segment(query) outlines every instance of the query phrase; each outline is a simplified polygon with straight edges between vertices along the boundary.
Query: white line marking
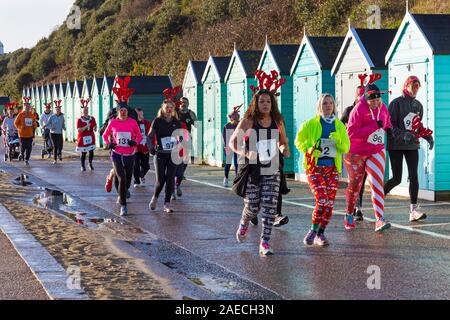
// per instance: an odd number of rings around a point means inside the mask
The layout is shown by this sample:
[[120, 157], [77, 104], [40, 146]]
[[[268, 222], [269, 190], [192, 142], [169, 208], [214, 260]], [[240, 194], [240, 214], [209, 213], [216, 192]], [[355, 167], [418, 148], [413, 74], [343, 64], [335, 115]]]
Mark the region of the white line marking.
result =
[[449, 223], [444, 223], [428, 224], [424, 224], [412, 225], [409, 227], [413, 228], [430, 227], [435, 226], [439, 226], [450, 225], [450, 221]]
[[[427, 235], [448, 240], [450, 240], [450, 236], [429, 231], [417, 229], [415, 229], [412, 227], [402, 225], [391, 222], [391, 226], [396, 228]], [[204, 182], [186, 177], [187, 180], [198, 183], [206, 185], [213, 187], [227, 190], [231, 190], [231, 188], [227, 188], [212, 183]], [[304, 208], [314, 209], [314, 206], [309, 205], [295, 202], [287, 200], [283, 200], [284, 203], [290, 204], [295, 206], [306, 207]], [[344, 215], [347, 214], [343, 211], [337, 210], [333, 210], [333, 213], [340, 215]], [[365, 217], [363, 221], [375, 222], [375, 219]]]

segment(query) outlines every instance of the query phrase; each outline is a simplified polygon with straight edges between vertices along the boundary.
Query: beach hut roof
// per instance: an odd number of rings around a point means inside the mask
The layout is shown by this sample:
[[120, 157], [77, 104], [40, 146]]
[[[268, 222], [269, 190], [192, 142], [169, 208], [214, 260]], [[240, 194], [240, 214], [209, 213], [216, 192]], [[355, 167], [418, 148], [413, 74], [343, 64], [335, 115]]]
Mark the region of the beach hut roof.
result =
[[[210, 60], [213, 67], [213, 70], [216, 74], [219, 80], [222, 81], [224, 80], [231, 58], [231, 56], [223, 57], [216, 57], [210, 56], [210, 57], [208, 61], [209, 64]], [[204, 82], [206, 78], [206, 72], [204, 72], [202, 78], [202, 82]]]
[[378, 68], [385, 68], [385, 63], [384, 59], [386, 53], [391, 45], [397, 31], [397, 29], [360, 29], [350, 28], [345, 38], [335, 62], [332, 69], [332, 74], [335, 74], [343, 58], [344, 53], [350, 41], [354, 39], [358, 47], [365, 58], [367, 65], [369, 69]]
[[[298, 51], [299, 45], [294, 44], [278, 45], [274, 45], [266, 43], [264, 51], [267, 51], [272, 58], [276, 66], [277, 71], [282, 75], [286, 75], [289, 74]], [[258, 69], [262, 68], [263, 59], [264, 57], [264, 53], [260, 56], [260, 61], [258, 65]]]
[[192, 72], [196, 83], [199, 84], [201, 83], [202, 76], [205, 70], [207, 63], [207, 61], [194, 61], [190, 60], [189, 63], [191, 67]]
[[5, 105], [5, 104], [10, 102], [10, 98], [6, 96], [0, 96], [0, 105]]

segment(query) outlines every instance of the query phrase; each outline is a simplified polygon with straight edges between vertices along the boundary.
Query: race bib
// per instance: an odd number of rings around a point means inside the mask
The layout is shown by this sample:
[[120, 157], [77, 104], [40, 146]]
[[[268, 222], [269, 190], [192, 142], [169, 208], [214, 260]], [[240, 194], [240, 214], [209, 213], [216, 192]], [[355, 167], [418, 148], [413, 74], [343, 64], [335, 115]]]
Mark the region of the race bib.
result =
[[131, 133], [129, 132], [117, 132], [116, 135], [116, 140], [117, 146], [126, 147], [130, 146], [128, 144], [131, 139]]
[[25, 125], [28, 126], [32, 126], [33, 124], [33, 119], [29, 118], [25, 118]]
[[177, 143], [177, 139], [176, 138], [171, 136], [172, 137], [167, 137], [161, 138], [162, 149], [165, 151], [170, 151], [174, 148]]
[[410, 112], [404, 119], [404, 125], [406, 130], [412, 130], [412, 125], [413, 119], [417, 114]]
[[276, 154], [277, 150], [277, 144], [276, 139], [271, 139], [269, 140], [261, 140], [257, 142], [257, 149], [260, 161], [263, 162], [271, 161]]
[[332, 139], [321, 139], [321, 144], [322, 152], [319, 157], [320, 158], [326, 157], [335, 158], [337, 154], [336, 145], [336, 141]]
[[147, 141], [145, 129], [145, 124], [140, 124], [140, 128], [142, 136], [143, 136], [142, 140], [140, 144], [142, 145], [146, 145], [146, 139]]
[[379, 129], [372, 133], [369, 137], [367, 141], [367, 142], [372, 144], [375, 145], [384, 144], [384, 137], [385, 133], [384, 129], [380, 128]]
[[92, 136], [84, 136], [83, 139], [83, 145], [91, 145], [92, 143]]

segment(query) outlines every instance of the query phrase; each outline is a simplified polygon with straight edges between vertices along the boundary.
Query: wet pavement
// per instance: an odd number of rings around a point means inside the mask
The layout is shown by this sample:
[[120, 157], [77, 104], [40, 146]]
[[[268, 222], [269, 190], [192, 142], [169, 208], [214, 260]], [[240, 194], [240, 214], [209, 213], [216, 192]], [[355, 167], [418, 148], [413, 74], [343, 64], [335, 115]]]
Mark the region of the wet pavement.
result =
[[[135, 226], [127, 232], [140, 231], [152, 235], [149, 241], [133, 241], [131, 245], [190, 281], [220, 299], [450, 299], [450, 202], [422, 202], [422, 209], [427, 212], [429, 218], [419, 223], [408, 223], [408, 200], [400, 197], [388, 197], [386, 201], [386, 217], [394, 224], [391, 229], [381, 235], [374, 232], [373, 212], [369, 208], [369, 197], [364, 198], [366, 221], [358, 223], [357, 230], [350, 232], [343, 229], [344, 185], [339, 189], [335, 214], [326, 232], [331, 245], [325, 248], [305, 247], [302, 240], [310, 225], [311, 211], [314, 201], [307, 185], [288, 180], [291, 193], [284, 198], [283, 213], [291, 218], [288, 225], [274, 229], [271, 243], [276, 254], [262, 259], [258, 254], [258, 242], [262, 226], [251, 227], [247, 241], [239, 245], [234, 238], [242, 207], [242, 199], [234, 195], [229, 188], [222, 188], [222, 170], [206, 166], [189, 166], [183, 186], [183, 196], [173, 202], [174, 214], [162, 213], [162, 195], [156, 211], [148, 211], [148, 204], [153, 190], [154, 172], [148, 172], [146, 188], [132, 189], [129, 204], [129, 216], [124, 219], [118, 216], [117, 194], [104, 192], [105, 176], [112, 166], [106, 157], [94, 160], [95, 171], [80, 172], [78, 160], [68, 153], [62, 163], [55, 165], [49, 160], [40, 160], [40, 148], [35, 146], [29, 168], [19, 162], [1, 163], [1, 169], [19, 174], [23, 172], [42, 189], [36, 192], [35, 203], [52, 208], [77, 223], [95, 227], [104, 221]], [[371, 270], [379, 270], [380, 289], [369, 289], [375, 276]]]

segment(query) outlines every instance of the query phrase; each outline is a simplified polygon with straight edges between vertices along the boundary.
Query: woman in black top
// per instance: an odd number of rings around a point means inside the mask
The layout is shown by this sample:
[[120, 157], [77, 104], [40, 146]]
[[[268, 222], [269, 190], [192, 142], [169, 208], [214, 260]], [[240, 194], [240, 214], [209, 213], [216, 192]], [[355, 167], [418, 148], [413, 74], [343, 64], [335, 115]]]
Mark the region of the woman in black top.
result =
[[[157, 200], [165, 184], [165, 195], [164, 210], [167, 214], [174, 211], [170, 206], [171, 197], [174, 186], [174, 179], [177, 166], [174, 162], [179, 156], [179, 152], [180, 148], [179, 143], [179, 137], [183, 135], [181, 123], [178, 118], [174, 103], [170, 100], [165, 100], [156, 117], [152, 124], [150, 132], [147, 138], [147, 143], [151, 154], [155, 155], [154, 160], [156, 175], [156, 182], [154, 194], [148, 207], [152, 210], [156, 209]], [[157, 145], [153, 146], [153, 139], [156, 135]]]

